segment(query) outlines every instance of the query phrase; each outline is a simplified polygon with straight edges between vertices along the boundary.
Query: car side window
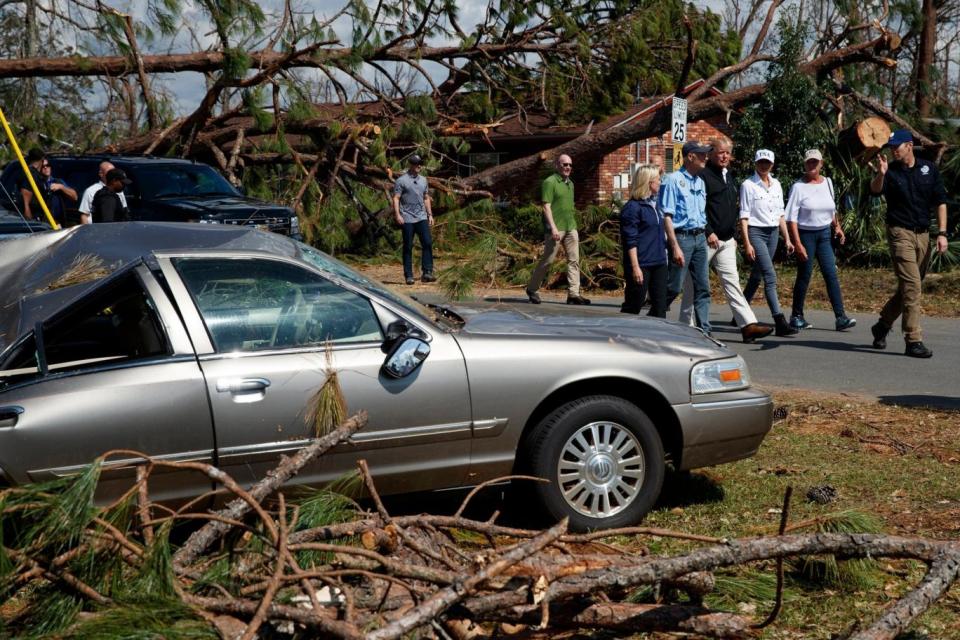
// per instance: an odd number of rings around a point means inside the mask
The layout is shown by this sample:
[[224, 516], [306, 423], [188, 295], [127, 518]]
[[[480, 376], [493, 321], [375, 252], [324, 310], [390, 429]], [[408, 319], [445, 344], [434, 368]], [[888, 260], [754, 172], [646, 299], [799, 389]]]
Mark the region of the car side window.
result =
[[131, 272], [96, 290], [42, 325], [39, 340], [33, 335], [10, 353], [0, 365], [0, 386], [40, 375], [44, 366], [51, 373], [80, 370], [112, 363], [130, 362], [168, 355], [171, 351], [154, 306], [135, 274]]
[[310, 271], [284, 262], [261, 259], [180, 258], [173, 261], [200, 312], [217, 352], [272, 350], [322, 345], [327, 341], [334, 343], [383, 342], [382, 329], [370, 302], [364, 297], [345, 289]]

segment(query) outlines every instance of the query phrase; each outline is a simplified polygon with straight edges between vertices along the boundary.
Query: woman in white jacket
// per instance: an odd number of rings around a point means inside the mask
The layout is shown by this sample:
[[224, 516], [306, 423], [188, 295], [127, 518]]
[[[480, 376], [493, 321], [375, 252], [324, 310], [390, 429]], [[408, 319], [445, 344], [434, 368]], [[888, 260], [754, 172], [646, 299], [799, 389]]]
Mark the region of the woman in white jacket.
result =
[[773, 259], [781, 234], [785, 241], [788, 254], [793, 254], [794, 246], [786, 231], [783, 191], [779, 181], [771, 175], [775, 153], [766, 149], [758, 149], [755, 155], [756, 174], [742, 183], [740, 193], [740, 222], [745, 255], [754, 264], [743, 293], [749, 304], [762, 281], [764, 285], [764, 293], [775, 324], [776, 336], [787, 336], [797, 334], [796, 330], [790, 327], [780, 308], [777, 291], [777, 276], [773, 264]]

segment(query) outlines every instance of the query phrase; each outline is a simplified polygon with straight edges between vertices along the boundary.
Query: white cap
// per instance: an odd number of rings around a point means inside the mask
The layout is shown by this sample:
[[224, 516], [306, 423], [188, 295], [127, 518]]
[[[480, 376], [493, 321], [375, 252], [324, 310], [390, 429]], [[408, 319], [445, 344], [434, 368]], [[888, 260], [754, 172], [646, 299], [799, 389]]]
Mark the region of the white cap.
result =
[[804, 158], [804, 162], [811, 159], [815, 159], [822, 162], [823, 158], [822, 153], [817, 149], [810, 149], [805, 152]]
[[766, 160], [773, 163], [775, 158], [774, 154], [771, 150], [765, 149], [760, 149], [756, 151], [755, 158], [755, 162], [758, 162], [762, 160]]

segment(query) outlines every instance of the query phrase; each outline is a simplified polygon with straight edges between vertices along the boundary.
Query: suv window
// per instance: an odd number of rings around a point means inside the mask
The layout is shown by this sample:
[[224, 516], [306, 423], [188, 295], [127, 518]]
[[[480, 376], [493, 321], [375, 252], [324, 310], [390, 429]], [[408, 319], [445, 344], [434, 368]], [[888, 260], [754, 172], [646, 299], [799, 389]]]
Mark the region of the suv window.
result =
[[[54, 372], [78, 370], [109, 363], [136, 361], [169, 354], [170, 350], [153, 304], [141, 285], [135, 274], [131, 272], [95, 291], [52, 320], [43, 324], [41, 332], [44, 359], [48, 370]], [[37, 336], [31, 335], [8, 355], [0, 365], [0, 386], [39, 375], [41, 367]]]
[[143, 199], [148, 200], [167, 197], [182, 196], [237, 195], [236, 190], [219, 174], [209, 166], [197, 164], [165, 164], [161, 165], [145, 165], [132, 168], [130, 172]]
[[217, 352], [269, 350], [321, 345], [329, 340], [334, 343], [382, 342], [383, 334], [377, 317], [369, 301], [356, 293], [342, 288], [312, 272], [284, 262], [260, 259], [227, 259], [181, 258], [173, 261], [203, 318]]

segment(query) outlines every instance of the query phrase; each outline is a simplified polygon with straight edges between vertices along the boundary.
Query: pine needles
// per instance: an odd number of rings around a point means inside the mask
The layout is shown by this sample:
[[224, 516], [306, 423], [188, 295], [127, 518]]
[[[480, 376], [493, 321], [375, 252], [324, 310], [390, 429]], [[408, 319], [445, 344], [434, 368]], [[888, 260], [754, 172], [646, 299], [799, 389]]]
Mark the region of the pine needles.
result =
[[[876, 585], [878, 566], [875, 561], [868, 559], [839, 560], [832, 555], [814, 557], [800, 558], [794, 564], [795, 571], [804, 579], [818, 585], [827, 586], [849, 590], [867, 589]], [[831, 514], [818, 518], [811, 523], [818, 532], [829, 533], [879, 533], [881, 529], [880, 523], [875, 516], [855, 510], [849, 510]]]
[[107, 268], [100, 257], [92, 254], [78, 254], [60, 277], [46, 286], [42, 291], [50, 291], [104, 278], [110, 274], [111, 270]]
[[328, 434], [347, 417], [347, 404], [340, 385], [338, 374], [333, 365], [333, 349], [331, 341], [327, 341], [325, 346], [324, 365], [325, 381], [311, 399], [308, 405], [308, 422], [314, 426], [315, 437], [321, 437]]

